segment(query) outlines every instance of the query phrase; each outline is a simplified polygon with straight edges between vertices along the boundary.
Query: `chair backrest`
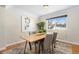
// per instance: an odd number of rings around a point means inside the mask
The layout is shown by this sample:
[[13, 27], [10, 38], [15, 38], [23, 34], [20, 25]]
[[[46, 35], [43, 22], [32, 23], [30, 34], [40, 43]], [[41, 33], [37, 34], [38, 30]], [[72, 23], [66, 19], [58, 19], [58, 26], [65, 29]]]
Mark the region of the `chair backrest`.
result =
[[44, 47], [45, 49], [49, 49], [52, 42], [53, 36], [53, 34], [47, 34], [45, 39], [44, 42]]
[[55, 44], [56, 43], [57, 33], [58, 32], [54, 32], [53, 35], [52, 44]]

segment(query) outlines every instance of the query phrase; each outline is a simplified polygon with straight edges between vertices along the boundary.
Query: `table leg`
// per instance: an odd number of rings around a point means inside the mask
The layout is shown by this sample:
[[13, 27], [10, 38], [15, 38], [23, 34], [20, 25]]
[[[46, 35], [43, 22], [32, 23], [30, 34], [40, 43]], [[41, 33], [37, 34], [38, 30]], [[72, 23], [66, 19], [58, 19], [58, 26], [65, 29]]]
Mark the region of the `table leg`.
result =
[[30, 50], [32, 50], [31, 43], [29, 41]]
[[41, 42], [42, 54], [44, 51], [44, 44], [43, 46], [44, 42], [44, 38]]
[[39, 48], [38, 53], [40, 53], [40, 40], [39, 43]]
[[37, 53], [37, 48], [36, 43], [38, 42], [35, 42], [35, 53]]
[[26, 40], [24, 49], [24, 53], [25, 55], [26, 51], [27, 42]]

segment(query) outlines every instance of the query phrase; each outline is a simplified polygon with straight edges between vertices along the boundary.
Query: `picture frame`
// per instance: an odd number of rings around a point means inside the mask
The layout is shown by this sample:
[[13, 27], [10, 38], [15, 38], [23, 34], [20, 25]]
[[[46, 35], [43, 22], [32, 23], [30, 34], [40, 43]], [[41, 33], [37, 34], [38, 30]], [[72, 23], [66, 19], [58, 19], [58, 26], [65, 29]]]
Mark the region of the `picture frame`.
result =
[[30, 18], [27, 16], [21, 16], [21, 24], [22, 22], [21, 30], [22, 32], [26, 32], [29, 31], [30, 23]]

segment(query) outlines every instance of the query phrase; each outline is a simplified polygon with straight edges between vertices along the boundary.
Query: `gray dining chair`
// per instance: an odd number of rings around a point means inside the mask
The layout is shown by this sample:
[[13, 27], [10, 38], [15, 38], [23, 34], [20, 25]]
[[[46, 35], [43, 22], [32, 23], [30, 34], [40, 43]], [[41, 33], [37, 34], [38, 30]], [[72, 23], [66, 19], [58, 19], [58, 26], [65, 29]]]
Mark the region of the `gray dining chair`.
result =
[[53, 34], [52, 45], [52, 51], [51, 49], [52, 53], [56, 52], [54, 50], [55, 47], [56, 49], [56, 44], [57, 32], [54, 32]]
[[50, 53], [51, 47], [50, 49], [51, 42], [52, 44], [53, 34], [46, 34], [46, 36], [44, 42], [44, 53]]
[[[44, 53], [54, 53], [54, 50], [56, 42], [57, 33], [55, 32], [52, 34], [47, 34], [45, 39], [44, 42]], [[52, 48], [51, 49], [51, 47], [52, 47]]]

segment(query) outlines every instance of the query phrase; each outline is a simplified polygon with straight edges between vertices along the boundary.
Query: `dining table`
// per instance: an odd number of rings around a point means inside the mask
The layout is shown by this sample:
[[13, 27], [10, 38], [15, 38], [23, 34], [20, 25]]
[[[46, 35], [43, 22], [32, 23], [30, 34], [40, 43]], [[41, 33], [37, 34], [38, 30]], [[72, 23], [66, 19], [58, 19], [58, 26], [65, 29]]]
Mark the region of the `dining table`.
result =
[[25, 41], [24, 54], [26, 53], [27, 43], [29, 43], [30, 47], [30, 51], [32, 48], [31, 47], [31, 43], [34, 43], [35, 45], [35, 53], [37, 53], [37, 49], [36, 44], [39, 43], [39, 46], [38, 53], [40, 53], [40, 45], [42, 48], [42, 53], [44, 51], [44, 47], [43, 46], [44, 40], [46, 36], [46, 34], [44, 33], [38, 33], [28, 36], [22, 36], [22, 37]]

